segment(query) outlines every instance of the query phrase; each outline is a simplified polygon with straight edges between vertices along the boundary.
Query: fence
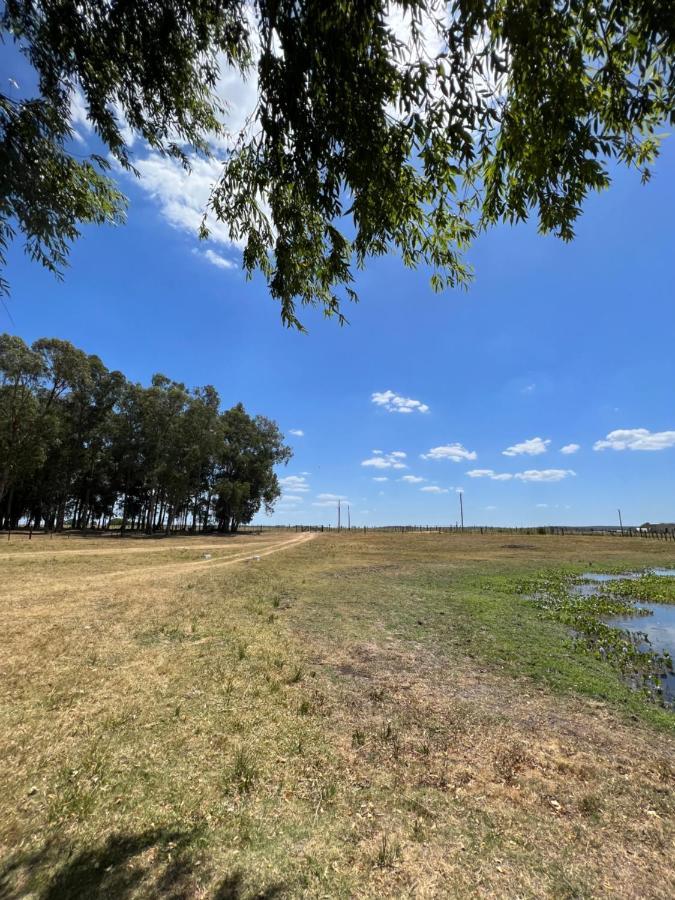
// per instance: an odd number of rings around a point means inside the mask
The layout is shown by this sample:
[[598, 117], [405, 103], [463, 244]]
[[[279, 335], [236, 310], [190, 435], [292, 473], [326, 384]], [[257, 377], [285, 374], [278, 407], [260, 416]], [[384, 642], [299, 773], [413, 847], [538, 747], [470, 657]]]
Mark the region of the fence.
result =
[[675, 541], [675, 529], [659, 531], [627, 526], [622, 528], [613, 526], [529, 526], [521, 527], [475, 526], [396, 525], [388, 526], [344, 526], [298, 524], [294, 525], [257, 525], [241, 527], [239, 533], [255, 534], [279, 531], [312, 532], [389, 533], [476, 534], [531, 535], [553, 535], [637, 537]]
[[[655, 540], [675, 541], [675, 528], [655, 530], [625, 526], [621, 528], [610, 526], [531, 526], [527, 527], [404, 525], [378, 526], [342, 526], [307, 524], [283, 525], [256, 525], [241, 526], [237, 534], [251, 535], [283, 531], [301, 533], [305, 532], [362, 534], [375, 533], [467, 534], [474, 535], [498, 534], [503, 535], [550, 535], [636, 537]], [[59, 533], [64, 536], [100, 537], [134, 539], [150, 538], [158, 540], [170, 536], [164, 530], [148, 536], [142, 531], [128, 531], [123, 535], [119, 529], [93, 529], [85, 531], [67, 529]], [[0, 531], [0, 536], [6, 535], [7, 539], [24, 536], [29, 539], [34, 535], [53, 536], [54, 532], [41, 531], [25, 528], [19, 528], [10, 532]], [[218, 532], [211, 529], [184, 530], [174, 527], [170, 534], [174, 536], [209, 535], [218, 536]]]

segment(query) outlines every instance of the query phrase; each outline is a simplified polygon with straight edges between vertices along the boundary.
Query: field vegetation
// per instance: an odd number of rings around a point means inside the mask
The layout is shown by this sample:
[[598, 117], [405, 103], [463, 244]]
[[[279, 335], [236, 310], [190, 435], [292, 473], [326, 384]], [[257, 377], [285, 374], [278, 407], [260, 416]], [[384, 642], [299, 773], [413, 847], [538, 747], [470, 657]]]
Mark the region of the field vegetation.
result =
[[16, 536], [0, 547], [0, 599], [4, 617], [0, 711], [0, 898], [67, 898], [477, 897], [670, 898], [675, 892], [673, 862], [675, 717], [626, 685], [618, 669], [575, 639], [568, 623], [521, 588], [552, 573], [638, 569], [675, 563], [672, 545], [608, 537], [334, 533], [316, 536], [281, 532], [256, 536], [115, 540]]

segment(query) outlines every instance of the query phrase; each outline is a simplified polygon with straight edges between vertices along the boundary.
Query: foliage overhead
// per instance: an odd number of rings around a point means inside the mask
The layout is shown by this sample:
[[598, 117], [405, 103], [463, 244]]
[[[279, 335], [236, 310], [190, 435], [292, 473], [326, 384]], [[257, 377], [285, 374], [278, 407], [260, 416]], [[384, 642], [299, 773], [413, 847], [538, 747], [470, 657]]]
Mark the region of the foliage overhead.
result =
[[75, 527], [107, 526], [118, 515], [121, 527], [153, 531], [184, 527], [192, 530], [214, 527], [221, 531], [234, 531], [247, 522], [263, 507], [270, 512], [281, 491], [273, 468], [292, 457], [275, 422], [262, 416], [250, 417], [241, 404], [221, 413], [218, 394], [212, 386], [192, 390], [161, 375], [155, 375], [149, 388], [128, 382], [120, 372], [108, 370], [98, 357], [88, 355], [65, 340], [41, 339], [28, 346], [18, 337], [0, 334], [0, 525], [15, 527], [21, 518], [35, 526], [59, 530], [67, 521]]
[[39, 78], [35, 97], [19, 101], [0, 95], [0, 251], [5, 249], [16, 228], [24, 233], [30, 255], [58, 271], [80, 223], [120, 219], [124, 200], [107, 176], [101, 156], [79, 161], [70, 151], [72, 91], [82, 92], [89, 119], [115, 160], [132, 168], [125, 126], [140, 135], [148, 146], [189, 163], [191, 153], [208, 154], [227, 123], [226, 100], [217, 93], [219, 72], [225, 65], [257, 79], [258, 97], [252, 120], [230, 145], [210, 205], [243, 251], [246, 272], [263, 271], [286, 324], [299, 326], [298, 305], [315, 304], [343, 320], [343, 299], [354, 299], [352, 272], [371, 256], [397, 250], [407, 265], [429, 265], [435, 289], [466, 283], [470, 275], [462, 254], [479, 230], [499, 221], [516, 222], [536, 215], [540, 229], [570, 240], [586, 194], [609, 185], [612, 160], [638, 167], [645, 178], [658, 152], [658, 128], [675, 120], [675, 7], [671, 0], [407, 0], [336, 0], [165, 0], [131, 3], [120, 0], [6, 0], [0, 19], [1, 30], [25, 52]]

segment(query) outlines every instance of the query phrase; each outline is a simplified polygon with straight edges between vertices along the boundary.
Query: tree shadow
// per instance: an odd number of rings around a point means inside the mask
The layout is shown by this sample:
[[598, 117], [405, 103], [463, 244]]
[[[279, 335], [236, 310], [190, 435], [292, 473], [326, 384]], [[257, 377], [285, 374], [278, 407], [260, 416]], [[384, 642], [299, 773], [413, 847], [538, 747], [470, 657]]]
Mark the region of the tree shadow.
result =
[[[70, 855], [67, 847], [51, 842], [38, 852], [17, 854], [0, 866], [0, 900], [19, 900], [27, 895], [43, 900], [125, 900], [134, 896], [160, 897], [164, 900], [185, 900], [197, 893], [206, 873], [199, 865], [198, 855], [194, 851], [194, 840], [200, 836], [200, 830], [189, 831], [153, 829], [135, 835], [113, 834], [102, 844]], [[238, 870], [229, 875], [207, 894], [215, 900], [272, 900], [287, 894], [283, 883], [275, 883], [261, 889], [250, 883], [242, 871]]]
[[212, 895], [212, 900], [242, 900], [246, 897], [250, 900], [273, 900], [287, 895], [287, 890], [282, 883], [272, 884], [261, 890], [251, 892], [247, 890], [244, 877], [241, 871], [237, 871], [224, 879]]

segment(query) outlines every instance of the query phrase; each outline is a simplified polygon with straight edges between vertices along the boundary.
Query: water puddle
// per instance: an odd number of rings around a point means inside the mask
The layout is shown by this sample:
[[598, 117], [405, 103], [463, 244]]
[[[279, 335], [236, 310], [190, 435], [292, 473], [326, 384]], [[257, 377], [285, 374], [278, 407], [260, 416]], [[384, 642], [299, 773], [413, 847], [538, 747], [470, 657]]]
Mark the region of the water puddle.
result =
[[[675, 661], [675, 605], [648, 602], [635, 604], [638, 611], [633, 615], [612, 617], [605, 620], [607, 625], [627, 631], [636, 636], [638, 649], [645, 651], [655, 651], [661, 654], [668, 653]], [[675, 702], [675, 673], [670, 672], [660, 676], [664, 699], [670, 702]]]
[[675, 577], [675, 569], [665, 568], [653, 568], [638, 572], [631, 572], [618, 574], [606, 573], [593, 573], [589, 572], [583, 573], [580, 577], [584, 582], [601, 583], [624, 580], [634, 580], [639, 578], [646, 574], [661, 577]]
[[[675, 661], [675, 605], [648, 601], [634, 601], [635, 613], [609, 617], [603, 620], [607, 625], [625, 631], [634, 636], [637, 649], [646, 652], [652, 651], [662, 655], [667, 654]], [[573, 587], [573, 593], [581, 597], [588, 597], [597, 592], [597, 585], [616, 581], [635, 580], [646, 574], [661, 577], [675, 577], [675, 569], [663, 568], [653, 568], [641, 573], [632, 572], [620, 574], [600, 573], [584, 573], [581, 577], [582, 581]], [[675, 704], [675, 671], [659, 675], [663, 698], [667, 703]]]
[[598, 583], [603, 583], [620, 580], [630, 579], [634, 579], [639, 576], [635, 573], [617, 574], [599, 573], [590, 573], [586, 572], [580, 576], [585, 582]]

